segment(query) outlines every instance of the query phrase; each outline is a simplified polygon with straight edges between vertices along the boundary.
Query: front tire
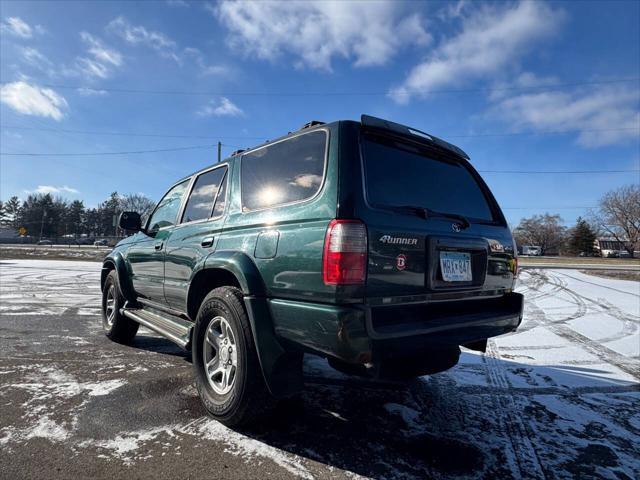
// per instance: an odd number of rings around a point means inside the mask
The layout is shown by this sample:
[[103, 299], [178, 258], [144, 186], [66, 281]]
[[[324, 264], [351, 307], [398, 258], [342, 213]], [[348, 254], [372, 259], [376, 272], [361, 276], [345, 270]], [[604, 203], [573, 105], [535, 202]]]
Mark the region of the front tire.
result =
[[120, 313], [120, 309], [124, 305], [125, 301], [120, 291], [118, 279], [116, 271], [112, 269], [109, 273], [105, 281], [102, 294], [102, 324], [107, 337], [116, 342], [126, 344], [130, 344], [133, 340], [139, 327], [138, 323], [126, 317]]
[[235, 426], [248, 423], [271, 405], [272, 399], [267, 390], [262, 375], [248, 317], [243, 303], [241, 290], [231, 287], [221, 287], [215, 289], [206, 296], [201, 305], [196, 320], [192, 342], [192, 358], [196, 376], [196, 386], [203, 405], [212, 416], [227, 426]]

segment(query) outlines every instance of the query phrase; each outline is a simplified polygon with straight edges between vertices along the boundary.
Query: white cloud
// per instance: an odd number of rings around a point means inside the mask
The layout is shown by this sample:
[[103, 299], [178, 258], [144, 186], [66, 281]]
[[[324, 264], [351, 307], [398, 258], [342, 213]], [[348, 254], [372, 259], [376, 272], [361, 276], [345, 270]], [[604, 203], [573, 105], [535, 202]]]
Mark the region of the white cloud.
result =
[[189, 5], [186, 1], [182, 0], [165, 0], [165, 2], [168, 6], [173, 7], [189, 7]]
[[451, 1], [446, 3], [444, 8], [440, 9], [437, 14], [437, 16], [440, 20], [445, 21], [453, 18], [457, 18], [461, 17], [463, 12], [470, 6], [469, 0], [458, 0], [457, 2]]
[[105, 96], [109, 93], [105, 90], [91, 88], [85, 87], [81, 87], [76, 89], [76, 91], [79, 95], [87, 97], [92, 96]]
[[294, 180], [288, 183], [291, 185], [297, 186], [305, 188], [316, 188], [320, 186], [322, 182], [322, 176], [317, 175], [313, 174], [301, 174], [296, 176]]
[[29, 190], [25, 190], [25, 193], [29, 194], [33, 193], [40, 194], [58, 194], [63, 193], [76, 194], [81, 193], [77, 189], [66, 186], [67, 185], [58, 187], [50, 185], [39, 185], [35, 190], [31, 191]]
[[219, 101], [212, 100], [195, 113], [200, 117], [216, 116], [229, 116], [236, 117], [244, 115], [244, 112], [230, 100], [225, 97], [221, 97]]
[[97, 77], [103, 79], [109, 77], [114, 69], [123, 65], [123, 57], [119, 52], [109, 47], [105, 46], [101, 40], [87, 32], [80, 32], [80, 37], [87, 46], [87, 53], [90, 55], [86, 57], [77, 57], [75, 67], [69, 73], [73, 74], [79, 72], [89, 77]]
[[31, 47], [23, 47], [19, 50], [22, 56], [22, 60], [27, 64], [44, 72], [51, 74], [53, 71], [53, 65], [51, 61], [44, 55], [36, 49]]
[[161, 57], [170, 59], [175, 61], [178, 65], [183, 66], [184, 60], [189, 58], [193, 60], [199, 69], [202, 76], [215, 76], [228, 75], [230, 70], [227, 66], [212, 64], [208, 64], [203, 54], [199, 49], [191, 47], [187, 47], [183, 49], [172, 39], [165, 34], [161, 32], [150, 30], [143, 26], [139, 25], [133, 25], [124, 17], [120, 16], [110, 22], [106, 27], [109, 32], [119, 37], [129, 44], [136, 46], [144, 46], [153, 50], [158, 53]]
[[563, 12], [552, 8], [541, 2], [522, 1], [514, 5], [490, 7], [484, 6], [469, 13], [463, 8], [457, 11], [462, 20], [462, 30], [456, 35], [442, 41], [426, 60], [414, 67], [402, 84], [392, 89], [389, 94], [398, 102], [405, 103], [414, 95], [420, 96], [429, 90], [445, 86], [463, 84], [471, 80], [490, 77], [517, 63], [524, 53], [532, 49], [534, 43], [549, 36], [557, 31], [564, 18]]
[[110, 48], [104, 46], [100, 40], [86, 32], [81, 32], [80, 35], [83, 41], [88, 44], [88, 52], [98, 61], [116, 66], [120, 66], [122, 63], [122, 55], [118, 52]]
[[577, 144], [586, 147], [596, 147], [627, 142], [640, 137], [640, 112], [638, 107], [640, 100], [640, 89], [607, 85], [600, 85], [573, 89], [573, 91], [540, 91], [494, 96], [494, 103], [488, 115], [506, 123], [516, 131], [527, 129], [535, 131], [573, 131], [584, 130], [577, 135]]
[[41, 34], [44, 33], [44, 28], [39, 25], [37, 25], [33, 28], [19, 17], [8, 17], [0, 25], [0, 32], [9, 34], [10, 35], [25, 39], [29, 39], [33, 37], [35, 33]]
[[21, 114], [39, 116], [52, 118], [57, 121], [61, 120], [68, 105], [64, 97], [49, 88], [42, 88], [36, 85], [32, 85], [23, 81], [17, 81], [19, 82], [7, 83], [0, 86], [0, 101]]
[[153, 49], [163, 57], [172, 59], [179, 63], [181, 62], [180, 56], [176, 53], [177, 43], [164, 34], [156, 31], [148, 30], [143, 26], [135, 26], [130, 24], [124, 17], [120, 16], [110, 22], [107, 26], [107, 30], [118, 36], [130, 44], [135, 45], [143, 45]]
[[185, 55], [194, 59], [196, 64], [200, 70], [200, 75], [205, 76], [225, 76], [230, 74], [230, 70], [227, 66], [223, 65], [208, 64], [205, 60], [204, 56], [200, 50], [196, 48], [188, 47], [184, 49]]
[[293, 55], [295, 66], [330, 71], [333, 58], [351, 59], [356, 66], [373, 66], [386, 64], [401, 48], [411, 45], [427, 45], [431, 40], [431, 35], [425, 31], [423, 18], [418, 13], [411, 13], [399, 3], [390, 1], [366, 2], [331, 2], [327, 1], [311, 2], [242, 2], [224, 1], [216, 6], [206, 3], [205, 8], [218, 18], [219, 22], [230, 30], [228, 41], [233, 48], [261, 59], [273, 61], [286, 54]]

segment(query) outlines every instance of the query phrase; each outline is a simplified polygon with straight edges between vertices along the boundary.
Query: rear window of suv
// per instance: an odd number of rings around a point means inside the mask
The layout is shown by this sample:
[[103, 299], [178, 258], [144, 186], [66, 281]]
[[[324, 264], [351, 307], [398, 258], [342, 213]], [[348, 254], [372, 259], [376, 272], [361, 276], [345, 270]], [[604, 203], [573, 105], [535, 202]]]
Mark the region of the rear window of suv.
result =
[[305, 200], [315, 196], [322, 184], [324, 174], [327, 133], [323, 130], [318, 130], [290, 138], [252, 151], [243, 156], [241, 160], [241, 191], [243, 210], [246, 211], [273, 207]]
[[363, 136], [362, 149], [366, 181], [367, 199], [372, 206], [410, 206], [428, 208], [438, 212], [462, 215], [471, 220], [483, 222], [493, 222], [495, 217], [483, 191], [469, 169], [462, 163], [453, 159], [439, 158], [419, 146], [381, 137], [368, 136]]

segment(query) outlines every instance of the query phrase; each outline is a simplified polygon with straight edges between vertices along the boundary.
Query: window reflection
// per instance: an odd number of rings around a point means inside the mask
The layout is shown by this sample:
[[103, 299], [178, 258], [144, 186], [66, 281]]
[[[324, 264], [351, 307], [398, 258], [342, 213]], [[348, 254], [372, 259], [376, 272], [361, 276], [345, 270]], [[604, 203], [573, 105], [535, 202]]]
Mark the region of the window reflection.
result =
[[190, 222], [208, 218], [212, 215], [216, 198], [221, 184], [225, 176], [226, 168], [218, 168], [202, 174], [197, 178], [186, 206], [182, 221], [185, 222]]
[[314, 196], [322, 184], [325, 158], [326, 131], [314, 131], [250, 152], [241, 158], [241, 178], [243, 210], [265, 208], [306, 199]]
[[151, 232], [155, 232], [161, 228], [173, 225], [175, 224], [182, 200], [184, 194], [190, 180], [185, 180], [171, 189], [163, 198], [158, 205], [149, 223]]

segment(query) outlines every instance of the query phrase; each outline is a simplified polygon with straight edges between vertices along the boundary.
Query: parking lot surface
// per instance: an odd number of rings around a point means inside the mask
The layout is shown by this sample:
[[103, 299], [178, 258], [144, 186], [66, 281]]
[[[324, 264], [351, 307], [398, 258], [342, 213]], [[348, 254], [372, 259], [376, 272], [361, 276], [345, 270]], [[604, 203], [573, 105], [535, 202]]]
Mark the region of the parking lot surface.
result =
[[404, 384], [383, 383], [345, 376], [330, 369], [322, 359], [305, 359], [305, 393], [280, 405], [263, 422], [244, 429], [230, 429], [207, 417], [196, 396], [189, 355], [143, 328], [131, 347], [112, 343], [102, 334], [100, 320], [99, 263], [37, 260], [1, 260], [0, 265], [0, 477], [5, 478], [320, 478], [640, 478], [640, 285], [636, 282], [600, 278], [571, 270], [528, 270], [521, 273], [519, 289], [526, 295], [525, 320], [517, 333], [491, 340], [486, 354], [464, 351], [459, 365], [450, 371]]

